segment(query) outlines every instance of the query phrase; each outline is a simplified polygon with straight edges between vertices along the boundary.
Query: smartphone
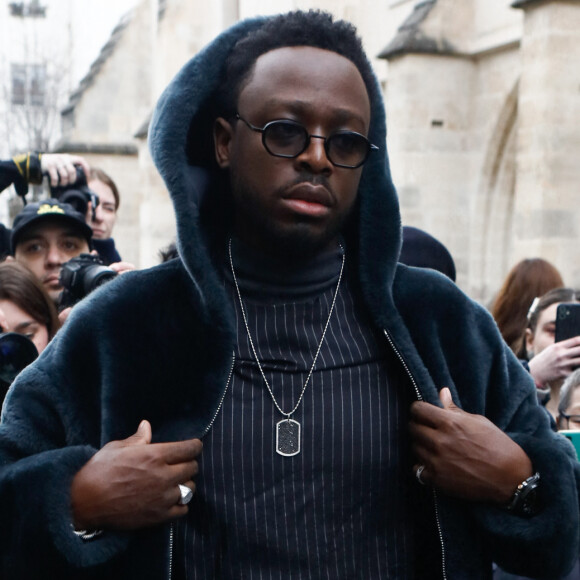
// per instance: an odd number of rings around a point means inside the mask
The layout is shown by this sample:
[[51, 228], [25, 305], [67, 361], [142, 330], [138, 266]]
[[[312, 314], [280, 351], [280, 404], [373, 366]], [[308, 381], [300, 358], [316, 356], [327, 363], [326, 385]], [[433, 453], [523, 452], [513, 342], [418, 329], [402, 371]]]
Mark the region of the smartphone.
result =
[[556, 317], [555, 340], [557, 342], [571, 338], [580, 335], [580, 303], [563, 303], [558, 305]]
[[571, 441], [575, 448], [577, 455], [580, 461], [580, 431], [568, 430], [561, 430], [557, 432], [559, 433], [567, 438]]

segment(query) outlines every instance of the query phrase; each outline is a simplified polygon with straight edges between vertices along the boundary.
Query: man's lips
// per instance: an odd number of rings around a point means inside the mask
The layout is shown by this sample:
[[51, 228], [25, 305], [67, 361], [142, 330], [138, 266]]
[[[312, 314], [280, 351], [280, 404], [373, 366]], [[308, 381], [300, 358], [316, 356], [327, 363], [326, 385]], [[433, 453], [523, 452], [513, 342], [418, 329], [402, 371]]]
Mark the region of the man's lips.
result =
[[44, 285], [52, 287], [60, 287], [59, 279], [59, 275], [51, 275], [44, 278], [43, 283]]
[[295, 212], [316, 217], [322, 216], [326, 215], [334, 204], [334, 201], [328, 189], [320, 185], [316, 185], [305, 182], [292, 187], [283, 195], [282, 200], [285, 206]]

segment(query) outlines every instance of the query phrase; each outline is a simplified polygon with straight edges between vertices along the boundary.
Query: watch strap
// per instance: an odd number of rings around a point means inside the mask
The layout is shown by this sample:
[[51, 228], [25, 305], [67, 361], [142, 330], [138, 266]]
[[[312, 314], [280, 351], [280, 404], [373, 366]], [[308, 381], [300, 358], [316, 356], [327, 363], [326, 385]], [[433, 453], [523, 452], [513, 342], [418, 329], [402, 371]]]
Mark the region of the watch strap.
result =
[[519, 484], [511, 500], [507, 507], [508, 510], [518, 515], [530, 517], [538, 513], [540, 506], [538, 495], [538, 490], [540, 486], [540, 474], [537, 472]]

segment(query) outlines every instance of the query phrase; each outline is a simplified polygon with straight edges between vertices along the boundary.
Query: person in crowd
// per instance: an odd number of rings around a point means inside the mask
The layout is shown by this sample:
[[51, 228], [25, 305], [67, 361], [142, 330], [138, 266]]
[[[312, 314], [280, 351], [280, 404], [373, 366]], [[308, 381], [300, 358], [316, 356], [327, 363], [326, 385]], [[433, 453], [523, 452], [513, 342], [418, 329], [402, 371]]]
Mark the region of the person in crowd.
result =
[[[16, 262], [2, 262], [0, 266], [0, 322], [1, 332], [15, 332], [26, 336], [34, 345], [38, 353], [42, 353], [59, 328], [60, 326], [55, 306], [41, 284], [33, 273], [26, 267]], [[0, 405], [4, 398], [8, 383], [3, 381], [0, 385]]]
[[399, 261], [404, 264], [412, 266], [430, 268], [438, 271], [448, 276], [454, 283], [456, 279], [456, 270], [454, 261], [448, 249], [438, 240], [430, 234], [418, 228], [410, 226], [403, 226], [402, 234], [403, 238]]
[[[84, 157], [66, 154], [33, 153], [20, 154], [9, 160], [0, 160], [0, 192], [13, 184], [18, 194], [24, 199], [28, 191], [28, 183], [41, 184], [44, 175], [48, 175], [49, 181], [52, 186], [63, 185], [72, 185], [77, 179], [76, 166], [80, 166], [88, 174], [90, 168]], [[10, 254], [10, 231], [5, 224], [0, 224], [0, 260]]]
[[[561, 388], [558, 409], [558, 414], [557, 425], [559, 430], [580, 430], [580, 368], [568, 375]], [[533, 580], [533, 578], [514, 575], [506, 572], [496, 567], [493, 576], [494, 580]], [[580, 561], [578, 561], [570, 573], [557, 580], [580, 580]]]
[[99, 203], [94, 209], [89, 202], [86, 218], [87, 223], [91, 226], [93, 233], [93, 244], [103, 262], [108, 265], [121, 261], [121, 256], [116, 248], [112, 233], [117, 217], [117, 213], [120, 203], [120, 197], [118, 189], [112, 178], [100, 168], [93, 167], [89, 174], [87, 186], [99, 197]]
[[555, 343], [556, 314], [558, 305], [562, 303], [577, 302], [580, 296], [578, 292], [570, 288], [557, 288], [548, 292], [533, 303], [528, 316], [528, 321], [518, 354], [520, 358], [528, 361], [529, 370], [537, 387], [540, 401], [544, 404], [553, 417], [556, 419], [560, 395], [560, 389], [563, 382], [580, 363], [580, 336], [560, 341]]
[[0, 160], [0, 192], [13, 184], [20, 196], [24, 197], [28, 190], [28, 184], [41, 184], [44, 176], [48, 175], [50, 184], [53, 186], [74, 184], [77, 179], [76, 167], [80, 166], [87, 175], [91, 172], [88, 163], [83, 157], [77, 155], [41, 153], [29, 153], [16, 156], [8, 160]]
[[513, 352], [517, 353], [521, 347], [522, 336], [526, 328], [527, 320], [527, 314], [534, 299], [555, 288], [563, 287], [564, 283], [561, 274], [551, 263], [541, 258], [527, 258], [514, 265], [505, 279], [491, 307], [491, 313], [497, 324], [504, 339]]
[[62, 265], [70, 259], [91, 251], [92, 239], [92, 231], [85, 221], [85, 217], [68, 204], [53, 199], [29, 204], [15, 217], [11, 236], [11, 252], [15, 260], [29, 268], [33, 272], [55, 304], [59, 301], [60, 295], [63, 289], [59, 280]]
[[[89, 253], [97, 254], [93, 248], [92, 229], [86, 222], [84, 216], [67, 203], [54, 199], [46, 200], [26, 205], [14, 220], [11, 236], [11, 253], [14, 258], [29, 268], [38, 278], [53, 301], [58, 305], [63, 288], [60, 282], [60, 275], [63, 264], [80, 255]], [[136, 269], [133, 264], [126, 262], [116, 262], [107, 266], [118, 274]], [[63, 323], [66, 315], [60, 318]]]
[[558, 410], [558, 416], [557, 420], [559, 429], [580, 431], [580, 369], [576, 369], [567, 377], [563, 384], [561, 389]]
[[159, 100], [149, 131], [151, 152], [174, 201], [180, 259], [118, 277], [79, 304], [42, 356], [20, 374], [5, 400], [0, 427], [0, 570], [6, 578], [251, 578], [489, 578], [492, 558], [510, 570], [555, 578], [568, 572], [579, 554], [578, 463], [569, 444], [551, 430], [546, 413], [537, 405], [533, 380], [503, 342], [489, 313], [438, 272], [400, 265], [401, 224], [397, 198], [388, 167], [384, 106], [379, 85], [353, 26], [317, 10], [244, 20], [223, 33], [183, 67]]

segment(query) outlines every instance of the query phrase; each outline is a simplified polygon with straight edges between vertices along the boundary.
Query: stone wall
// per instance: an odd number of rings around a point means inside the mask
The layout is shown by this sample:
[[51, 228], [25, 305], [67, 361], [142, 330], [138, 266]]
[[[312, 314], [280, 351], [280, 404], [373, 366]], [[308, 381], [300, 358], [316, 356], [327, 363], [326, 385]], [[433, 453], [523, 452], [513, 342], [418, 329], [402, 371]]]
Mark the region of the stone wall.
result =
[[536, 253], [554, 262], [562, 270], [566, 283], [576, 286], [580, 285], [580, 87], [580, 3], [573, 1], [524, 3], [525, 17], [525, 31], [521, 49], [522, 69], [519, 92], [517, 147], [517, 177], [515, 201], [515, 230], [514, 259]]
[[[373, 0], [340, 0], [296, 1], [272, 0], [266, 9], [270, 13], [296, 8], [322, 8], [355, 23], [385, 91], [391, 168], [400, 195], [403, 223], [424, 228], [447, 245], [456, 260], [459, 285], [477, 300], [488, 303], [512, 265], [523, 257], [541, 256], [554, 262], [570, 285], [580, 285], [577, 196], [580, 144], [579, 58], [580, 3], [573, 1], [516, 1], [513, 9], [509, 0], [394, 0], [378, 3]], [[142, 267], [158, 262], [157, 251], [174, 238], [174, 220], [168, 193], [152, 165], [146, 146], [146, 123], [160, 93], [186, 60], [235, 19], [263, 12], [263, 3], [256, 0], [225, 0], [209, 3], [196, 0], [166, 0], [159, 16], [151, 14], [151, 2], [143, 0], [119, 42], [77, 102], [68, 135], [70, 144], [76, 139], [119, 146], [130, 145], [136, 153], [123, 159], [106, 156], [94, 158], [119, 181], [123, 197], [122, 210], [116, 235], [122, 254]]]

